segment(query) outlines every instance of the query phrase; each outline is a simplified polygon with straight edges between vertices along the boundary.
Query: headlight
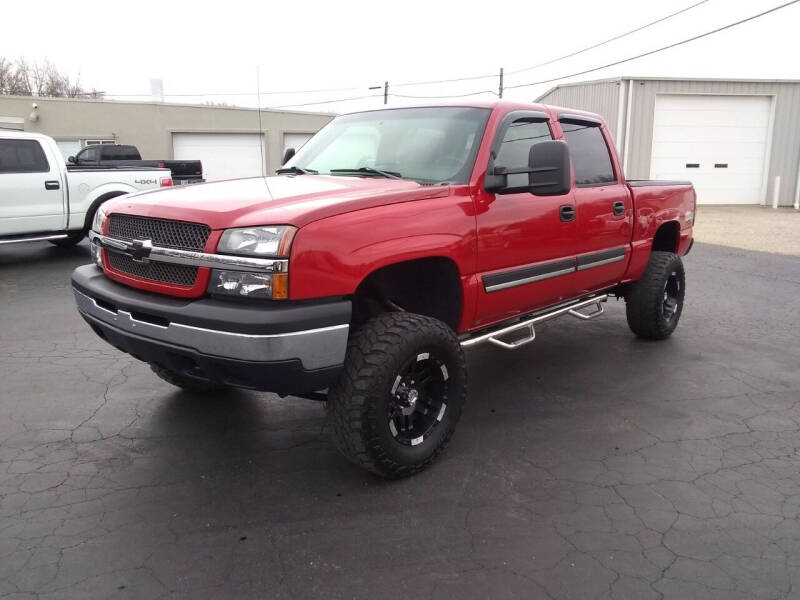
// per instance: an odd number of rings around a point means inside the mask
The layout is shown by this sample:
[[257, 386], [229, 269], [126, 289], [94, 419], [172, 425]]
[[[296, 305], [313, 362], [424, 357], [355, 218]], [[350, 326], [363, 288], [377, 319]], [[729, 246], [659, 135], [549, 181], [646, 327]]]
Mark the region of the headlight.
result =
[[274, 299], [288, 299], [288, 274], [284, 273], [274, 274], [224, 270], [220, 269], [212, 269], [208, 290], [212, 294], [233, 296], [245, 298]]
[[103, 226], [106, 219], [108, 215], [106, 208], [101, 204], [97, 209], [95, 213], [92, 226], [92, 230], [97, 233], [102, 234], [103, 232]]
[[228, 254], [264, 257], [288, 257], [292, 241], [297, 229], [291, 226], [265, 226], [261, 227], [254, 227], [230, 229], [226, 230], [221, 237], [216, 251], [221, 254]]

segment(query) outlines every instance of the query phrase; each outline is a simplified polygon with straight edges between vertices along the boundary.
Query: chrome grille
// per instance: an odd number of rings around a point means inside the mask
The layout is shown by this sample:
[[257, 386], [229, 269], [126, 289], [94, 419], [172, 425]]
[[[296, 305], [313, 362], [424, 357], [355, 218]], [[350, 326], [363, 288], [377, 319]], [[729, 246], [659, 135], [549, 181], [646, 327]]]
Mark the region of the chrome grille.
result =
[[108, 265], [115, 270], [137, 277], [168, 284], [190, 287], [194, 285], [198, 271], [197, 267], [159, 262], [137, 263], [131, 257], [111, 251], [107, 251]]
[[[128, 241], [137, 240], [151, 240], [152, 245], [182, 250], [202, 251], [210, 234], [210, 228], [203, 224], [119, 214], [112, 214], [109, 219], [108, 236]], [[197, 267], [152, 261], [148, 263], [138, 263], [128, 256], [108, 250], [108, 264], [114, 270], [151, 281], [189, 287], [194, 286], [198, 273]]]
[[210, 228], [203, 224], [118, 214], [111, 214], [109, 221], [109, 236], [129, 241], [134, 240], [151, 240], [153, 245], [183, 250], [202, 251], [210, 234]]

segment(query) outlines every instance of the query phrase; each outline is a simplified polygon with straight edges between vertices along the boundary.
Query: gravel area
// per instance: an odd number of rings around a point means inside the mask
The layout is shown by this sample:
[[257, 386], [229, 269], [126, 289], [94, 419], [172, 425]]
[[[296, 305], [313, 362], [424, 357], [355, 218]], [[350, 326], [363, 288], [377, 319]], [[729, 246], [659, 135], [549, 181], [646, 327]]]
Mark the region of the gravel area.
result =
[[800, 256], [800, 211], [789, 208], [774, 208], [762, 206], [698, 206], [695, 228], [695, 241], [751, 250]]

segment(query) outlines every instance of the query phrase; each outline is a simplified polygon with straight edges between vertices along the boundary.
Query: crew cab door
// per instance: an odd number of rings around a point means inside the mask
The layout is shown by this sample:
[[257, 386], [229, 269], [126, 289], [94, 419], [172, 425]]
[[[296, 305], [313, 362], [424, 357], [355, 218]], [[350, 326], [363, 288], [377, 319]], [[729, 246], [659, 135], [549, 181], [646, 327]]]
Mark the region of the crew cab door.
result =
[[0, 236], [30, 233], [58, 231], [63, 230], [66, 224], [65, 185], [62, 175], [60, 162], [36, 139], [0, 138]]
[[609, 138], [609, 133], [599, 120], [580, 115], [560, 114], [558, 120], [565, 140], [569, 147], [573, 170], [573, 194], [576, 211], [577, 239], [573, 251], [577, 259], [577, 269], [575, 280], [579, 294], [602, 289], [618, 283], [625, 272], [629, 258], [633, 216], [632, 198]]
[[[577, 241], [578, 225], [575, 221], [572, 194], [560, 196], [535, 196], [530, 193], [494, 194], [486, 191], [482, 185], [475, 185], [473, 191], [476, 209], [478, 293], [475, 326], [497, 321], [552, 304], [574, 295], [574, 247]], [[548, 115], [542, 112], [521, 110], [508, 112], [499, 123], [491, 147], [490, 163], [511, 169], [527, 166], [530, 146], [554, 138]], [[526, 184], [528, 174], [508, 175], [510, 186]]]

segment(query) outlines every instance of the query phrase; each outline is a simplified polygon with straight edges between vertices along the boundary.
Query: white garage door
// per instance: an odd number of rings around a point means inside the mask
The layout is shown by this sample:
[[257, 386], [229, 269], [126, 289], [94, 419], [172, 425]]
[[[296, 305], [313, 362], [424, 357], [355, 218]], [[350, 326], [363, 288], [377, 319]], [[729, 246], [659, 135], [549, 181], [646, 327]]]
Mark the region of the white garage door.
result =
[[65, 160], [70, 156], [74, 156], [82, 149], [80, 140], [56, 140], [56, 143], [63, 156]]
[[285, 153], [286, 149], [293, 148], [297, 151], [313, 136], [313, 134], [307, 133], [284, 133], [284, 139], [283, 152]]
[[[244, 133], [240, 134], [218, 133], [173, 133], [173, 152], [175, 160], [187, 160], [198, 159], [202, 161], [204, 177], [207, 181], [213, 181], [262, 175], [262, 149], [265, 163], [268, 164], [263, 135]], [[259, 139], [263, 147], [259, 148]]]
[[698, 203], [713, 204], [759, 204], [763, 199], [763, 182], [771, 104], [771, 97], [756, 96], [657, 95], [655, 107], [651, 168], [651, 177], [655, 179], [676, 179], [693, 181], [698, 195]]

